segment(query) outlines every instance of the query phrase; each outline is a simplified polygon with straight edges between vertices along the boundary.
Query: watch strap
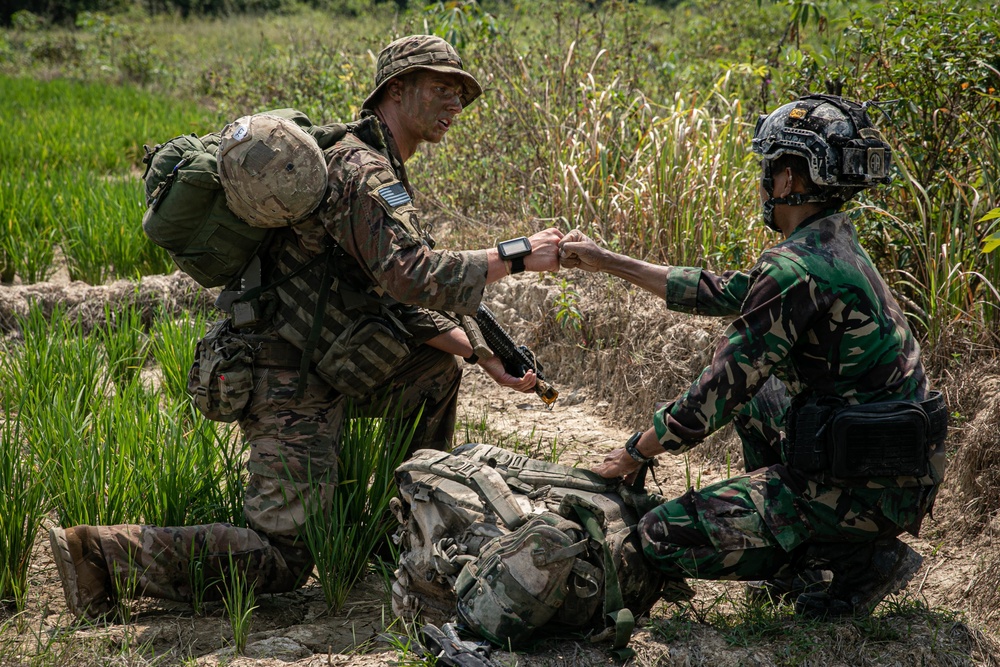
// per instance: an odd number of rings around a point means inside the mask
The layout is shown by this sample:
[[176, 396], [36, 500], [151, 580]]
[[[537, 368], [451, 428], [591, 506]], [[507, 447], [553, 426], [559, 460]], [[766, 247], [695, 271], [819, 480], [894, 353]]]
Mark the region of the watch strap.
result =
[[638, 451], [637, 446], [640, 439], [643, 434], [643, 431], [636, 431], [626, 442], [624, 448], [626, 452], [632, 459], [641, 464], [647, 463], [655, 457], [647, 457]]
[[524, 257], [518, 257], [511, 260], [511, 275], [521, 273], [525, 271]]

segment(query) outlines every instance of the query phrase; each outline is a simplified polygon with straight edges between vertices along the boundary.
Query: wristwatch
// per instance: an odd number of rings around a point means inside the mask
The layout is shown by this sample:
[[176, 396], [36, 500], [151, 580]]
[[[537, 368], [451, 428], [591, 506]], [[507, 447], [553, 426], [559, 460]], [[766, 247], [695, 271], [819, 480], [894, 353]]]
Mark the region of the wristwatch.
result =
[[655, 457], [647, 457], [638, 451], [637, 445], [643, 433], [642, 431], [636, 431], [626, 442], [624, 448], [627, 454], [637, 462], [641, 464], [647, 463]]
[[524, 271], [525, 267], [523, 258], [532, 253], [532, 248], [528, 238], [523, 236], [517, 238], [500, 242], [497, 246], [498, 253], [502, 260], [511, 261], [511, 274], [516, 274]]

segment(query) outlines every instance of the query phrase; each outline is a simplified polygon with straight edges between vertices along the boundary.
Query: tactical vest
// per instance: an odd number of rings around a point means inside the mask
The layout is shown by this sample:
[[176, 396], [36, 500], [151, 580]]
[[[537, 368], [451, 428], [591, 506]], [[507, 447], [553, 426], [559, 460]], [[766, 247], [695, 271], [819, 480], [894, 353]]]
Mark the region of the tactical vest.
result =
[[[277, 302], [273, 323], [275, 329], [284, 339], [303, 352], [303, 369], [308, 362], [319, 375], [340, 393], [354, 397], [370, 396], [376, 387], [386, 380], [410, 352], [410, 335], [396, 314], [400, 304], [380, 290], [363, 271], [355, 259], [339, 248], [335, 239], [327, 238], [328, 250], [318, 255], [309, 255], [301, 249], [292, 234], [287, 234], [284, 243], [278, 247], [274, 255], [275, 268], [270, 280]], [[350, 136], [340, 137], [344, 141], [365, 146], [390, 159], [381, 139], [377, 118], [369, 116], [347, 126]], [[410, 222], [408, 216], [413, 206], [396, 208], [400, 224], [409, 227], [413, 236], [431, 245]]]

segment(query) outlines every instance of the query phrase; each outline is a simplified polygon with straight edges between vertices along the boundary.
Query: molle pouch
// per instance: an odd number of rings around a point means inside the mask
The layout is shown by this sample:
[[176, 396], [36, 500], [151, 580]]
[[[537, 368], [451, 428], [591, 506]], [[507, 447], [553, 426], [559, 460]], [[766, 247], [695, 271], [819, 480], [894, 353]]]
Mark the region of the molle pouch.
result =
[[253, 389], [253, 360], [252, 347], [232, 328], [230, 319], [215, 324], [197, 344], [194, 361], [188, 375], [187, 389], [199, 411], [207, 418], [214, 421], [231, 422], [239, 418], [245, 409]]
[[829, 470], [828, 441], [828, 425], [840, 404], [832, 404], [815, 401], [809, 401], [793, 411], [789, 421], [788, 436], [784, 443], [786, 464], [798, 470], [809, 473]]
[[852, 406], [838, 412], [829, 425], [832, 444], [831, 471], [835, 477], [848, 478], [852, 477], [903, 476], [923, 477], [928, 472], [930, 423], [927, 414], [918, 404], [906, 402], [882, 402]]
[[341, 394], [357, 398], [368, 395], [391, 374], [410, 351], [388, 318], [370, 316], [360, 320], [343, 332], [333, 343], [317, 364], [316, 372]]
[[[551, 620], [568, 596], [568, 581], [577, 557], [587, 550], [587, 538], [575, 543], [568, 534], [540, 516], [532, 519], [513, 532], [496, 538], [485, 546], [476, 560], [466, 564], [456, 579], [455, 589], [458, 599], [457, 609], [459, 618], [474, 631], [498, 646], [514, 647], [525, 642], [535, 630]], [[561, 517], [551, 517], [558, 522], [564, 522]]]

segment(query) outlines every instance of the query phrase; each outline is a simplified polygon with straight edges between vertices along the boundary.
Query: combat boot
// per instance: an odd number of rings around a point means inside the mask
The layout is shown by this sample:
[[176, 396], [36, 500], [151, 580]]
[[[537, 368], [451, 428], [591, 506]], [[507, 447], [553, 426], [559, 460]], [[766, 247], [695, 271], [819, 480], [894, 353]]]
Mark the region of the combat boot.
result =
[[825, 618], [850, 616], [859, 617], [868, 616], [885, 597], [904, 589], [922, 564], [923, 557], [896, 537], [864, 545], [857, 546], [852, 553], [831, 566], [833, 578], [827, 591], [816, 593], [802, 593], [796, 600], [795, 613], [814, 618]]
[[776, 604], [780, 602], [795, 601], [799, 595], [806, 593], [819, 593], [824, 591], [829, 587], [833, 575], [829, 570], [813, 569], [808, 569], [801, 571], [757, 581], [749, 581], [746, 585], [746, 593], [748, 601], [756, 603], [771, 602]]
[[62, 584], [68, 608], [77, 618], [98, 619], [114, 610], [111, 578], [104, 558], [96, 526], [76, 526], [65, 529], [54, 527], [49, 532], [50, 542]]
[[666, 602], [671, 602], [676, 603], [689, 601], [695, 597], [696, 593], [683, 578], [679, 578], [667, 577], [662, 586], [660, 599]]

